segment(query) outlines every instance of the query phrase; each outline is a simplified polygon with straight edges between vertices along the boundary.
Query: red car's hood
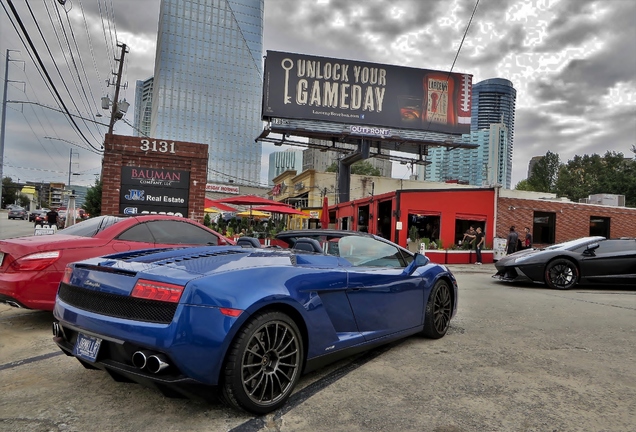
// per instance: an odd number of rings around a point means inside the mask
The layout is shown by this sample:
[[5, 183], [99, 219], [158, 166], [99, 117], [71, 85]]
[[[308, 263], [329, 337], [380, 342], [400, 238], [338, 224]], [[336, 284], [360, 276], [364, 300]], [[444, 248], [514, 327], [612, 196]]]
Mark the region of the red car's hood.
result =
[[106, 239], [59, 234], [53, 235], [47, 235], [20, 237], [2, 240], [0, 242], [0, 252], [11, 255], [16, 258], [29, 254], [39, 252], [66, 249], [93, 247], [101, 247], [110, 240]]

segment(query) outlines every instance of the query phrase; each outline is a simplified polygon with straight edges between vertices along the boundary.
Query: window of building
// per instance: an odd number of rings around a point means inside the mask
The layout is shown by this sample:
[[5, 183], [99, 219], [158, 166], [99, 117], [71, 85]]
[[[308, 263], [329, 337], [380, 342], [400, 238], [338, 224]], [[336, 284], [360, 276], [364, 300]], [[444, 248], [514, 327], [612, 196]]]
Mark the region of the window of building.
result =
[[589, 236], [602, 236], [608, 238], [610, 237], [610, 218], [606, 217], [591, 216], [590, 221]]
[[469, 241], [465, 244], [463, 241], [464, 235], [469, 231], [471, 226], [475, 231], [477, 227], [481, 228], [483, 234], [485, 231], [485, 227], [486, 223], [485, 220], [475, 220], [467, 218], [461, 219], [457, 217], [455, 227], [455, 235], [454, 244], [455, 244], [461, 247], [468, 248], [472, 245], [472, 241]]
[[358, 223], [357, 230], [363, 232], [369, 232], [368, 227], [369, 229], [369, 218], [370, 214], [368, 205], [364, 206], [362, 206], [358, 208]]
[[409, 213], [408, 218], [408, 231], [409, 235], [413, 226], [417, 232], [416, 238], [421, 240], [426, 238], [433, 242], [439, 242], [440, 224], [440, 215], [417, 214]]
[[535, 211], [533, 219], [533, 243], [548, 244], [554, 244], [555, 242], [556, 213], [548, 212], [539, 212]]

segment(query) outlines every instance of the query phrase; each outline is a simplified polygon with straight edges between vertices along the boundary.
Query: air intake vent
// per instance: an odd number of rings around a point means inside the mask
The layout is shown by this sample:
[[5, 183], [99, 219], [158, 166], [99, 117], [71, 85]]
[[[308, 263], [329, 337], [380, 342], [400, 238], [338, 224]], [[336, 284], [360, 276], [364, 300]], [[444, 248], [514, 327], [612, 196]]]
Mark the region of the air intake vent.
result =
[[198, 253], [190, 255], [181, 255], [177, 257], [167, 259], [162, 261], [159, 261], [152, 263], [158, 266], [166, 265], [188, 261], [197, 259], [215, 257], [219, 257], [237, 254], [245, 254], [248, 252], [238, 249], [240, 250], [228, 250], [220, 252], [212, 251], [204, 253]]
[[58, 295], [61, 300], [70, 305], [80, 309], [108, 316], [139, 321], [164, 324], [172, 322], [178, 304], [154, 301], [94, 291], [72, 286], [62, 283], [59, 289]]

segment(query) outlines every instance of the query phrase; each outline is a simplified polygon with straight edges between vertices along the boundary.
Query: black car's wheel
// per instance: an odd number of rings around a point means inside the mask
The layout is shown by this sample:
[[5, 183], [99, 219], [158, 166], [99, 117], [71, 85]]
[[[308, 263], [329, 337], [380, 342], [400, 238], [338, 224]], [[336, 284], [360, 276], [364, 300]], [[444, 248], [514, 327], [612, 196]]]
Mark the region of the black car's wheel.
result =
[[565, 290], [574, 286], [578, 282], [579, 272], [577, 266], [570, 260], [561, 258], [550, 262], [545, 269], [545, 281], [548, 286], [553, 289], [560, 289]]
[[443, 280], [439, 280], [432, 289], [426, 306], [424, 324], [423, 335], [429, 338], [438, 339], [444, 336], [449, 328], [452, 312], [452, 300], [451, 289], [447, 282]]
[[221, 386], [221, 398], [232, 406], [257, 414], [265, 414], [282, 406], [290, 395], [299, 379], [303, 362], [303, 341], [297, 326], [290, 317], [280, 312], [269, 311], [256, 315], [238, 333], [229, 350], [224, 369]]

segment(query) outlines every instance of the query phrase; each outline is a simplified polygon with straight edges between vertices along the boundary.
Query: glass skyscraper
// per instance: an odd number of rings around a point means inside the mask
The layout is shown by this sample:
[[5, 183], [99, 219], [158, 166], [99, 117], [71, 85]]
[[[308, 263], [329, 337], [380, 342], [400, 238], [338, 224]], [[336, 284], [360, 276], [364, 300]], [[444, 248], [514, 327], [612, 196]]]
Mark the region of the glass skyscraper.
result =
[[296, 170], [298, 175], [302, 172], [303, 164], [303, 151], [288, 149], [284, 151], [274, 152], [269, 155], [268, 185], [272, 186], [274, 184], [272, 180], [279, 175], [288, 170]]
[[513, 152], [516, 91], [512, 82], [506, 79], [498, 78], [494, 78], [485, 80], [473, 85], [472, 92], [471, 132], [482, 129], [488, 129], [491, 124], [496, 124], [503, 123], [507, 129], [507, 149], [505, 153], [507, 158], [505, 171], [507, 176], [505, 183], [501, 184], [506, 188], [510, 188], [512, 173], [512, 162]]
[[261, 167], [261, 144], [254, 139], [262, 132], [261, 111], [263, 67], [263, 26], [264, 0], [162, 0], [161, 4], [154, 74], [150, 136], [159, 139], [209, 144], [208, 181], [233, 181], [237, 184], [255, 185], [259, 183]]
[[510, 175], [509, 171], [510, 149], [508, 145], [508, 129], [504, 123], [492, 123], [488, 128], [477, 130], [463, 136], [463, 141], [476, 144], [480, 147], [473, 149], [449, 149], [441, 147], [430, 149], [427, 159], [429, 165], [418, 167], [418, 178], [437, 182], [456, 181], [477, 186], [494, 186], [499, 185], [506, 189], [510, 189]]
[[152, 103], [153, 79], [152, 77], [145, 80], [136, 80], [135, 99], [134, 126], [133, 136], [150, 136], [150, 130], [151, 113]]
[[418, 167], [418, 178], [430, 181], [458, 181], [478, 186], [490, 186], [499, 185], [509, 190], [511, 186], [514, 126], [516, 91], [509, 79], [493, 78], [474, 84], [472, 90], [471, 133], [463, 135], [463, 141], [479, 145], [476, 149], [449, 149], [442, 147], [431, 147], [426, 160], [430, 163], [424, 167]]

